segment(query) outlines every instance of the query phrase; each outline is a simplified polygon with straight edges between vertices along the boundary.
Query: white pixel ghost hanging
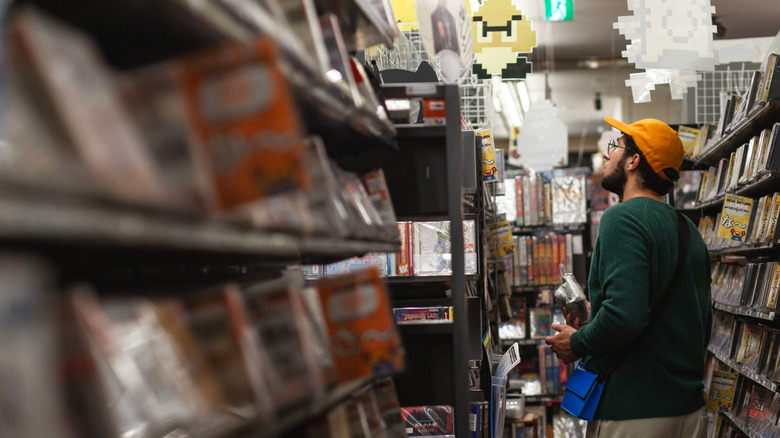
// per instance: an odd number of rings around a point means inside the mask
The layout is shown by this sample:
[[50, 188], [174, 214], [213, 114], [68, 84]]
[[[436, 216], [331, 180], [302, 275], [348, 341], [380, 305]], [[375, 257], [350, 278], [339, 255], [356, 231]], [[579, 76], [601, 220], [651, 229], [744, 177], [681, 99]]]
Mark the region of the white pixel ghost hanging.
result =
[[621, 54], [640, 69], [646, 69], [645, 73], [632, 74], [630, 79], [625, 82], [631, 88], [635, 102], [650, 102], [650, 92], [656, 84], [669, 83], [673, 99], [681, 99], [688, 87], [695, 85], [697, 78], [696, 71], [713, 71], [716, 63], [716, 53], [713, 46], [713, 35], [716, 31], [716, 26], [712, 24], [711, 16], [715, 11], [709, 0], [628, 0], [628, 9], [634, 11], [634, 16], [618, 16], [618, 22], [612, 26], [632, 42]]
[[519, 156], [514, 158], [511, 154], [508, 160], [510, 164], [542, 170], [546, 170], [561, 166], [566, 166], [568, 161], [568, 135], [566, 125], [557, 117], [557, 110], [550, 100], [541, 100], [531, 104], [524, 123], [517, 140]]

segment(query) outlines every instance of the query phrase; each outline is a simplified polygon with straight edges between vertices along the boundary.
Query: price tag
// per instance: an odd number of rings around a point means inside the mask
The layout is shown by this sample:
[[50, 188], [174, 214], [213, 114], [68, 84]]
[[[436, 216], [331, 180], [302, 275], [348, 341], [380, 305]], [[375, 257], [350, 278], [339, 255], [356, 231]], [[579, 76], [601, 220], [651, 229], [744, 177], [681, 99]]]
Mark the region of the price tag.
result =
[[408, 96], [428, 96], [436, 94], [436, 87], [435, 83], [420, 83], [406, 86], [406, 92]]

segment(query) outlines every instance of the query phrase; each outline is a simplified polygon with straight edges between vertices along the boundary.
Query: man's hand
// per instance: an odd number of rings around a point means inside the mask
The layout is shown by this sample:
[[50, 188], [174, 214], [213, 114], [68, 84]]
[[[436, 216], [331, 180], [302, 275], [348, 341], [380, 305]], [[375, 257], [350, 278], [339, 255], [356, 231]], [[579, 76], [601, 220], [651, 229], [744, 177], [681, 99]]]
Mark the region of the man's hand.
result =
[[[565, 319], [568, 325], [572, 327], [576, 330], [580, 329], [590, 321], [581, 322], [579, 317], [572, 320], [572, 317], [568, 311], [567, 306], [562, 306], [561, 309]], [[589, 316], [588, 321], [590, 318], [590, 301], [585, 301]]]
[[552, 336], [545, 338], [545, 343], [551, 346], [551, 350], [556, 354], [558, 358], [566, 363], [573, 362], [579, 358], [571, 349], [570, 340], [571, 334], [577, 331], [573, 327], [566, 325], [552, 324], [552, 328], [559, 333]]

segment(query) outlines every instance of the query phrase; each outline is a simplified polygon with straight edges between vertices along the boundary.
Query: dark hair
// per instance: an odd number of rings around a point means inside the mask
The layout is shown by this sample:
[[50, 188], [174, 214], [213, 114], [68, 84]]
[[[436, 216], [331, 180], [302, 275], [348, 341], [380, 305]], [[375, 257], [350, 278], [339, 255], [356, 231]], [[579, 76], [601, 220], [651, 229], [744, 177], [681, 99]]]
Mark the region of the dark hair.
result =
[[676, 170], [664, 169], [664, 173], [671, 179], [665, 179], [660, 176], [652, 169], [644, 155], [630, 136], [625, 135], [625, 143], [630, 150], [640, 156], [640, 160], [638, 168], [640, 173], [640, 185], [644, 188], [652, 190], [662, 196], [670, 192], [674, 186], [674, 182], [679, 179], [679, 174]]

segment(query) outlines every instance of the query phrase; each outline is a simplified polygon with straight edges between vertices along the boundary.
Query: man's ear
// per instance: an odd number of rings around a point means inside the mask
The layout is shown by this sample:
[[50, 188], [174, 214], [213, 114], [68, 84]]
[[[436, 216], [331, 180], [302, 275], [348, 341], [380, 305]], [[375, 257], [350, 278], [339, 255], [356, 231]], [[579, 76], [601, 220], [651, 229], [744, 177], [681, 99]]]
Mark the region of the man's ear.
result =
[[638, 154], [634, 154], [630, 159], [626, 161], [628, 168], [629, 171], [637, 170], [641, 159], [639, 155]]

